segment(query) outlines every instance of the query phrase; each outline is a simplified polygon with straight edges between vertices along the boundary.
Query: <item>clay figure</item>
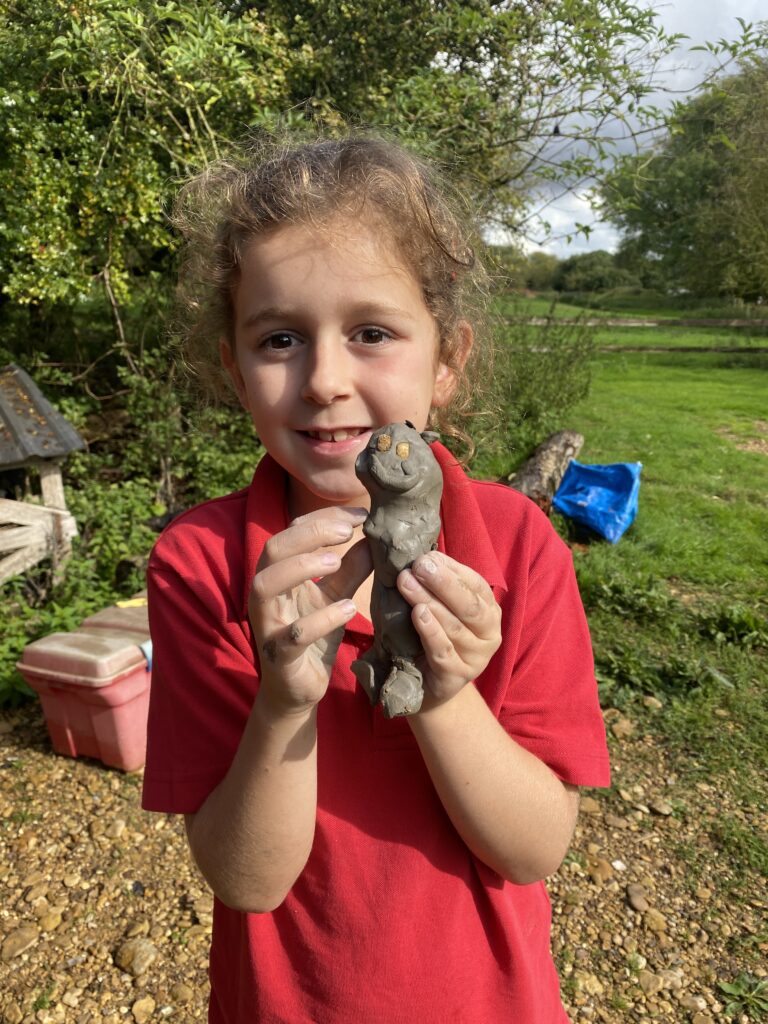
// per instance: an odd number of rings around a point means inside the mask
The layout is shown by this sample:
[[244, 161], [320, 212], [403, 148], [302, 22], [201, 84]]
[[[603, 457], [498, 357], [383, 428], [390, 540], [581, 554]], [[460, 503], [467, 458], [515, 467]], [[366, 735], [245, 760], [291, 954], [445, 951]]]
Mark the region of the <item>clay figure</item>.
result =
[[356, 459], [356, 474], [371, 495], [371, 509], [363, 527], [372, 552], [374, 568], [371, 610], [374, 633], [374, 646], [351, 665], [357, 679], [373, 704], [380, 703], [386, 718], [415, 713], [420, 709], [423, 697], [423, 678], [414, 660], [424, 651], [411, 619], [412, 608], [396, 588], [397, 575], [419, 556], [436, 549], [440, 528], [439, 510], [443, 484], [442, 472], [429, 446], [439, 435], [427, 431], [420, 433], [407, 421], [381, 427], [373, 433], [366, 448]]

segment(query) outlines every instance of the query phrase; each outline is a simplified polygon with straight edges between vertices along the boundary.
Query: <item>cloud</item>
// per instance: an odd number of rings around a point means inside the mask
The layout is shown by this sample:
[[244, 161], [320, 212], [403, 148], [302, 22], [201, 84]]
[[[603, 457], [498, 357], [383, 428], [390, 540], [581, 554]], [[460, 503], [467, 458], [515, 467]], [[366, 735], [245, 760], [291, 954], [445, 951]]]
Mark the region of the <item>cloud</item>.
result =
[[[656, 78], [660, 89], [647, 100], [663, 108], [675, 100], [682, 100], [696, 88], [717, 65], [716, 58], [703, 51], [691, 51], [691, 47], [723, 39], [734, 40], [742, 33], [737, 18], [753, 25], [768, 17], [765, 0], [674, 0], [674, 2], [647, 4], [657, 12], [659, 23], [671, 34], [682, 33], [688, 37], [660, 66]], [[620, 235], [611, 225], [598, 223], [584, 196], [569, 194], [548, 204], [544, 218], [551, 226], [551, 239], [540, 247], [561, 257], [598, 249], [616, 250]], [[588, 238], [576, 231], [576, 223], [589, 224], [592, 230]], [[631, 149], [635, 144], [630, 139], [617, 150]], [[529, 233], [538, 238], [544, 233], [535, 229]]]

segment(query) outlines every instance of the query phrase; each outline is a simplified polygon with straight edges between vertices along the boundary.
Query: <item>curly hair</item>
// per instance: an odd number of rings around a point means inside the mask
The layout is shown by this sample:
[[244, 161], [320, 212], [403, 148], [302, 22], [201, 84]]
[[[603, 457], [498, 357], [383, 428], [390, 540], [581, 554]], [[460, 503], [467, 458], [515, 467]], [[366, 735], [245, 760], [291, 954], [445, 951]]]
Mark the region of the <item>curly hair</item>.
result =
[[[432, 410], [431, 427], [473, 449], [472, 442], [463, 425], [491, 373], [492, 345], [484, 325], [488, 278], [481, 260], [476, 255], [478, 235], [462, 201], [433, 167], [398, 144], [363, 132], [340, 138], [321, 138], [298, 143], [269, 134], [252, 138], [234, 148], [227, 159], [214, 163], [183, 185], [174, 208], [173, 221], [183, 240], [178, 296], [178, 332], [184, 361], [209, 397], [220, 400], [231, 388], [218, 360], [219, 340], [225, 338], [234, 346], [234, 297], [244, 253], [250, 242], [290, 224], [332, 230], [334, 222], [353, 218], [373, 225], [390, 243], [422, 289], [424, 300], [438, 327], [441, 360], [453, 370], [458, 384], [449, 407]], [[466, 363], [462, 366], [462, 322], [471, 324], [476, 339]]]

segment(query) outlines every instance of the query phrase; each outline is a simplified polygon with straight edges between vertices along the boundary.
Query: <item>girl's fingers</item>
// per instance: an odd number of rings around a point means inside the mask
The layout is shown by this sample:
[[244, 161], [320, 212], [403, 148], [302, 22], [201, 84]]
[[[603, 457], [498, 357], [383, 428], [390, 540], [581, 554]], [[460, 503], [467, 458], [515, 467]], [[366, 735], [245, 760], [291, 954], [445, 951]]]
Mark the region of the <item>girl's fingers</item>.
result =
[[419, 604], [414, 609], [412, 620], [421, 638], [425, 656], [430, 667], [434, 672], [443, 674], [456, 668], [461, 661], [454, 644], [447, 634], [442, 624], [432, 612], [429, 606], [425, 604]]
[[297, 518], [287, 529], [273, 536], [266, 542], [257, 566], [257, 571], [298, 555], [311, 553], [320, 548], [343, 543], [350, 539], [355, 528], [362, 524], [367, 514], [366, 509], [332, 507]]
[[301, 617], [288, 625], [274, 631], [261, 645], [263, 656], [267, 663], [273, 665], [277, 663], [287, 664], [301, 657], [306, 649], [313, 645], [320, 645], [322, 655], [323, 641], [347, 622], [356, 614], [356, 607], [351, 600], [345, 599]]
[[337, 572], [325, 577], [319, 586], [323, 592], [333, 599], [352, 598], [361, 584], [369, 576], [373, 569], [373, 564], [369, 544], [364, 537], [350, 548], [341, 560], [341, 564]]
[[428, 604], [432, 612], [439, 617], [448, 630], [452, 627], [451, 616], [478, 636], [489, 637], [498, 630], [500, 619], [500, 609], [487, 582], [471, 569], [440, 553], [434, 552], [415, 560], [409, 575], [408, 570], [403, 572], [398, 582], [401, 593], [413, 604], [420, 601]]
[[337, 572], [342, 562], [341, 556], [334, 552], [320, 552], [314, 551], [283, 559], [260, 569], [252, 581], [250, 597], [252, 604], [258, 607], [262, 607], [310, 580], [325, 576]]

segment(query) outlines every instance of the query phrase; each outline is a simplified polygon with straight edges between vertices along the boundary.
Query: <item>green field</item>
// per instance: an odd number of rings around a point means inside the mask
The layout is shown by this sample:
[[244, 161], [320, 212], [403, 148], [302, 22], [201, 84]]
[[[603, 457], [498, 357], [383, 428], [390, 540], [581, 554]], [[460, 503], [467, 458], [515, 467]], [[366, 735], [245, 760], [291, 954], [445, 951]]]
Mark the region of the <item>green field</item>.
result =
[[768, 331], [751, 328], [707, 327], [688, 328], [676, 327], [671, 325], [662, 327], [621, 327], [611, 326], [595, 329], [595, 343], [598, 348], [619, 346], [630, 348], [675, 348], [730, 349], [743, 348], [768, 350]]
[[[564, 518], [553, 516], [557, 528], [572, 542], [575, 565], [590, 624], [603, 706], [617, 708], [640, 724], [652, 745], [662, 744], [671, 754], [682, 785], [713, 784], [733, 811], [722, 814], [722, 852], [738, 878], [740, 870], [768, 874], [768, 845], [758, 832], [745, 832], [739, 823], [746, 807], [764, 821], [768, 806], [768, 432], [765, 370], [758, 357], [687, 353], [664, 354], [604, 353], [595, 358], [590, 396], [569, 413], [563, 425], [582, 432], [586, 440], [578, 459], [583, 462], [640, 461], [643, 465], [638, 518], [618, 544], [584, 540]], [[648, 712], [648, 697], [661, 700], [661, 712]], [[736, 888], [733, 900], [746, 896]]]
[[[741, 592], [743, 597], [767, 596], [768, 585], [768, 436], [765, 370], [750, 367], [748, 355], [736, 364], [730, 357], [699, 353], [649, 354], [603, 354], [595, 360], [591, 396], [570, 413], [567, 424], [585, 435], [585, 445], [579, 457], [584, 462], [642, 461], [641, 510], [635, 525], [617, 548], [598, 545], [590, 557], [607, 568], [618, 563], [626, 571], [665, 578], [681, 577], [698, 587]], [[764, 451], [741, 450], [763, 440]]]

